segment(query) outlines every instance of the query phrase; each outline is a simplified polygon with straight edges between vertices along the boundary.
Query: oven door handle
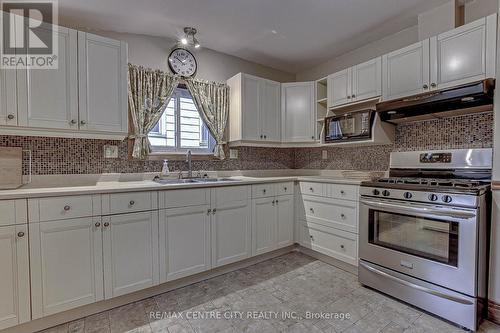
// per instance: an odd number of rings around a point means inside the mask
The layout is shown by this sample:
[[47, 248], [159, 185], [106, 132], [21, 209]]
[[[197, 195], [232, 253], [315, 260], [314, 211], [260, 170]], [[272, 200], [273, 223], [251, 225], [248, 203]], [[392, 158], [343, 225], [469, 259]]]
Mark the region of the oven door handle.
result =
[[440, 209], [435, 209], [428, 207], [421, 207], [409, 206], [387, 203], [362, 200], [360, 202], [363, 204], [373, 208], [384, 208], [413, 213], [417, 213], [430, 214], [440, 216], [450, 217], [462, 219], [468, 219], [472, 218], [476, 216], [476, 214], [472, 212], [462, 210]]
[[446, 299], [462, 304], [469, 305], [473, 305], [473, 302], [462, 298], [450, 295], [425, 287], [412, 283], [391, 275], [378, 269], [377, 269], [362, 261], [359, 261], [359, 265], [363, 266], [363, 267], [371, 272], [384, 277], [392, 280], [398, 283], [411, 288], [433, 295], [442, 298]]

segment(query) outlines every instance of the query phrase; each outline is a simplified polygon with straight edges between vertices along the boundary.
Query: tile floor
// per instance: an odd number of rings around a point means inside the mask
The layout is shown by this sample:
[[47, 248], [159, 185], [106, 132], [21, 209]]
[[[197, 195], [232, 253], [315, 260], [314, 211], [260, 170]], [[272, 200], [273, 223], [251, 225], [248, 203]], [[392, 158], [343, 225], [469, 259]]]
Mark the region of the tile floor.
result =
[[[305, 332], [309, 333], [362, 332], [463, 332], [461, 329], [393, 299], [361, 286], [354, 275], [300, 253], [294, 252], [236, 271], [144, 300], [46, 330], [44, 333], [115, 333], [132, 332], [136, 333], [219, 332]], [[336, 314], [345, 314], [345, 318], [285, 318], [264, 312], [293, 313], [303, 317], [308, 312]], [[480, 332], [500, 332], [500, 327], [486, 320], [480, 328]], [[223, 318], [197, 318], [202, 315], [209, 316], [220, 316]], [[253, 313], [253, 318], [248, 318], [248, 313]], [[265, 315], [272, 318], [261, 318]], [[160, 317], [155, 318], [156, 312]]]

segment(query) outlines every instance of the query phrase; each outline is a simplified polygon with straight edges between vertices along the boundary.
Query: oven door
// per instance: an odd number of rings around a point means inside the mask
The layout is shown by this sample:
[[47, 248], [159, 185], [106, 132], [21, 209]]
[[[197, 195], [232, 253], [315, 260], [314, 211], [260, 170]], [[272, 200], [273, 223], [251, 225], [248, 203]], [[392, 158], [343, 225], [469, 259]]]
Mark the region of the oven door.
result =
[[476, 262], [477, 250], [476, 241], [477, 237], [478, 213], [476, 209], [465, 209], [434, 205], [409, 203], [395, 200], [368, 198], [361, 197], [360, 206], [360, 214], [359, 255], [362, 259], [462, 293], [472, 296], [476, 295]]

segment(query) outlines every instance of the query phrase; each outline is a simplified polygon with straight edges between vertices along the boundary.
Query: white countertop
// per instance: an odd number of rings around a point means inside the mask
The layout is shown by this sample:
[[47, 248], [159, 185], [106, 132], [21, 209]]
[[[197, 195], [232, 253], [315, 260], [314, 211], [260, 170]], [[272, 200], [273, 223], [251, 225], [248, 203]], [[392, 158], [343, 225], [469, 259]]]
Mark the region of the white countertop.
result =
[[347, 177], [341, 173], [331, 173], [327, 175], [323, 174], [310, 175], [306, 171], [304, 175], [285, 175], [290, 171], [282, 171], [280, 176], [274, 175], [268, 172], [262, 172], [263, 176], [257, 176], [233, 175], [227, 172], [223, 175], [217, 175], [233, 179], [232, 181], [204, 183], [161, 184], [153, 181], [154, 174], [146, 174], [143, 179], [136, 180], [137, 176], [129, 179], [125, 179], [121, 176], [117, 176], [118, 179], [114, 179], [108, 175], [102, 176], [96, 179], [90, 176], [72, 175], [64, 175], [46, 176], [49, 180], [35, 182], [17, 189], [9, 190], [0, 190], [0, 199], [12, 199], [74, 195], [95, 194], [125, 192], [142, 191], [171, 190], [175, 189], [198, 188], [214, 187], [257, 184], [271, 182], [304, 181], [330, 183], [359, 185], [364, 180], [370, 177], [368, 172], [365, 177], [359, 176]]

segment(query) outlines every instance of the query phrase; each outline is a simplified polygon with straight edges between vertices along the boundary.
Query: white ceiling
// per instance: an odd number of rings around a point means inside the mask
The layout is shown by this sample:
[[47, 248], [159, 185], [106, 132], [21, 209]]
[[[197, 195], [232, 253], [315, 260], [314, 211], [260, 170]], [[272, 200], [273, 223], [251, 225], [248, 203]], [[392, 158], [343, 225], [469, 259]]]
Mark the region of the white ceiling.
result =
[[184, 26], [193, 26], [199, 30], [198, 37], [202, 46], [251, 61], [293, 73], [312, 67], [336, 56], [416, 24], [418, 14], [443, 3], [448, 0], [141, 0], [59, 0], [60, 22], [74, 27], [178, 38]]

